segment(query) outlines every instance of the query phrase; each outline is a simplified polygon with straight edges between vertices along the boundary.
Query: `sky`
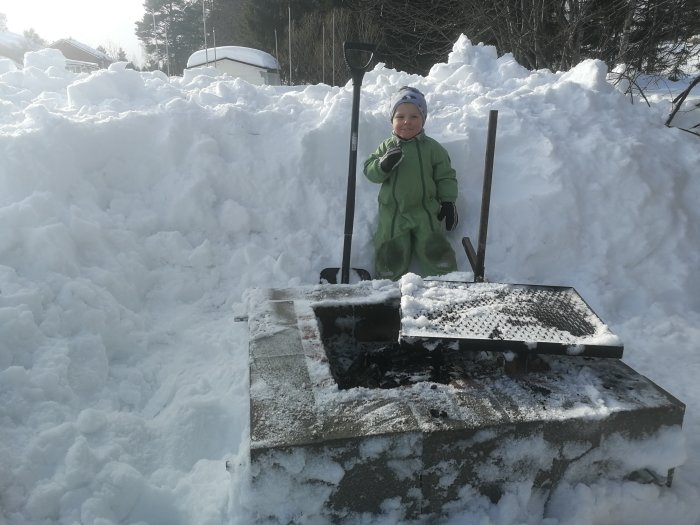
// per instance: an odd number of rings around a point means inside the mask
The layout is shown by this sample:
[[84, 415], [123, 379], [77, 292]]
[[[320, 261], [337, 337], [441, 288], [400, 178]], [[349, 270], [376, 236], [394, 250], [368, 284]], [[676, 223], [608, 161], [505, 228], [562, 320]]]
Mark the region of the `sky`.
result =
[[64, 0], [59, 2], [51, 0], [0, 0], [0, 12], [7, 15], [8, 30], [20, 34], [32, 27], [38, 35], [50, 43], [61, 38], [73, 38], [93, 48], [103, 46], [106, 50], [123, 48], [130, 60], [135, 58], [138, 63], [143, 61], [140, 44], [134, 33], [136, 21], [143, 18], [143, 0]]
[[[87, 75], [68, 72], [57, 49], [27, 53], [23, 70], [0, 58], [0, 525], [90, 524], [188, 525], [327, 524], [326, 501], [357, 460], [372, 459], [387, 443], [378, 439], [344, 462], [323, 453], [283, 455], [273, 469], [250, 464], [249, 392], [282, 400], [297, 393], [292, 387], [277, 393], [249, 376], [249, 341], [255, 339], [262, 351], [285, 352], [273, 342], [288, 330], [265, 321], [268, 304], [254, 297], [282, 297], [278, 312], [286, 312], [285, 292], [269, 293], [268, 287], [327, 293], [329, 301], [343, 303], [346, 290], [318, 286], [320, 270], [341, 264], [353, 85], [255, 86], [205, 67], [185, 71], [182, 77], [126, 69], [123, 63]], [[473, 479], [505, 475], [503, 496], [492, 502], [469, 483], [452, 488], [459, 497], [423, 520], [408, 521], [402, 500], [385, 500], [381, 514], [349, 516], [345, 523], [375, 525], [623, 525], [700, 524], [700, 352], [700, 208], [700, 149], [697, 136], [664, 125], [672, 97], [688, 83], [664, 83], [634, 103], [609, 81], [604, 63], [587, 60], [566, 72], [530, 71], [490, 47], [459, 38], [447, 62], [434, 65], [426, 76], [410, 75], [377, 65], [363, 78], [357, 143], [358, 169], [351, 266], [373, 270], [378, 187], [361, 174], [362, 161], [390, 134], [389, 99], [402, 86], [411, 84], [427, 94], [426, 133], [445, 145], [458, 175], [458, 230], [447, 235], [458, 255], [459, 281], [473, 278], [459, 240], [478, 233], [489, 111], [499, 110], [484, 274], [490, 282], [572, 286], [624, 345], [623, 362], [687, 405], [682, 429], [675, 425], [632, 442], [622, 432], [607, 437], [598, 452], [627, 468], [649, 468], [660, 474], [675, 467], [672, 487], [598, 475], [580, 484], [576, 467], [552, 490], [535, 488], [536, 468], [515, 471], [522, 458], [546, 470], [558, 450], [587, 468], [589, 441], [570, 443], [505, 439], [490, 459], [502, 468], [486, 469]], [[582, 400], [552, 412], [602, 419], [625, 408], [614, 393], [628, 386], [594, 381], [587, 364], [577, 362], [559, 385]], [[327, 359], [319, 353], [304, 356], [315, 392], [322, 401], [342, 396], [360, 403], [369, 395], [362, 387], [340, 391], [330, 377]], [[359, 282], [377, 303], [399, 285], [388, 281]], [[422, 382], [371, 396], [431, 395], [432, 386]], [[679, 114], [688, 128], [698, 122], [695, 96]], [[458, 479], [458, 465], [444, 461], [440, 484]], [[376, 421], [403, 415], [376, 409], [366, 419]], [[414, 472], [398, 460], [412, 450], [397, 447], [397, 472]], [[251, 476], [262, 473], [267, 485], [249, 485]], [[301, 326], [307, 331], [315, 326], [312, 316]]]

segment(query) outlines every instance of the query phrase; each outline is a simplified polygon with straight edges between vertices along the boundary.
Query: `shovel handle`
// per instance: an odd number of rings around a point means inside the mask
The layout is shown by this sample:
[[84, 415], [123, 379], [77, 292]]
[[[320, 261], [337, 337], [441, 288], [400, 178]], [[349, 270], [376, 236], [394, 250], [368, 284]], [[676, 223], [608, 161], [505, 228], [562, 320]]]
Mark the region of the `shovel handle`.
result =
[[[344, 45], [344, 55], [346, 64], [352, 75], [353, 91], [353, 97], [351, 119], [351, 128], [347, 191], [343, 259], [341, 270], [341, 284], [349, 284], [351, 249], [351, 242], [353, 230], [355, 199], [356, 171], [358, 139], [360, 95], [362, 80], [365, 72], [372, 60], [376, 46], [372, 44], [346, 41]], [[357, 51], [369, 53], [369, 58], [363, 63], [358, 63], [357, 56], [353, 57], [352, 51]]]

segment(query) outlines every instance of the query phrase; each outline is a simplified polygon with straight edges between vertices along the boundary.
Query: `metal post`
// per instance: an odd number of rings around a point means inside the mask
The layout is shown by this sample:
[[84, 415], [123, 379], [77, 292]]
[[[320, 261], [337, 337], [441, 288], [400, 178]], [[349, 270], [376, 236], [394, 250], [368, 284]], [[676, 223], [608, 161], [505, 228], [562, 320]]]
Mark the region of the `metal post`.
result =
[[203, 27], [204, 41], [205, 55], [206, 65], [208, 66], [209, 62], [208, 57], [207, 34], [206, 29], [206, 19], [205, 4], [205, 0], [202, 0], [202, 11]]
[[158, 43], [157, 34], [156, 22], [155, 18], [155, 14], [152, 10], [151, 15], [152, 13], [153, 26], [155, 45], [156, 55], [156, 59], [160, 58], [159, 57]]
[[325, 83], [325, 21], [322, 25], [322, 52], [321, 56], [322, 66], [322, 83], [326, 84]]
[[488, 132], [485, 159], [485, 166], [482, 199], [481, 218], [479, 232], [477, 252], [477, 267], [475, 273], [475, 280], [483, 283], [485, 270], [485, 254], [489, 215], [493, 168], [495, 149], [496, 130], [498, 114], [498, 110], [491, 110], [489, 114]]
[[462, 244], [464, 248], [469, 262], [474, 273], [474, 282], [483, 282], [485, 277], [485, 258], [486, 242], [490, 204], [490, 200], [495, 149], [496, 130], [498, 110], [491, 110], [489, 114], [488, 130], [482, 195], [479, 234], [477, 245], [477, 250], [474, 250], [471, 240], [467, 237], [462, 238]]
[[166, 20], [165, 29], [165, 37], [166, 53], [167, 75], [170, 76], [170, 56], [169, 52], [168, 31], [168, 24]]
[[291, 10], [291, 4], [289, 4], [288, 9], [288, 34], [289, 68], [289, 85], [292, 85], [292, 61], [291, 38], [292, 29]]

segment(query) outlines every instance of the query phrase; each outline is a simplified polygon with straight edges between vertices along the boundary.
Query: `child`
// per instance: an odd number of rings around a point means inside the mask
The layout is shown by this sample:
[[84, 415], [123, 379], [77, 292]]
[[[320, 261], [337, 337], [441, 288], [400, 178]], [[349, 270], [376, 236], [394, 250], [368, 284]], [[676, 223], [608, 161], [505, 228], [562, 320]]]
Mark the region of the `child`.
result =
[[445, 228], [451, 232], [457, 227], [458, 219], [455, 203], [458, 193], [456, 175], [447, 152], [437, 141], [427, 136], [423, 130], [427, 113], [427, 108], [424, 95], [415, 88], [402, 87], [393, 98], [391, 108], [392, 136], [385, 140], [364, 164], [364, 174], [370, 181], [381, 184], [378, 198], [379, 206], [378, 226], [375, 235], [375, 271], [377, 277], [396, 280], [409, 271], [412, 258], [415, 254], [422, 276], [446, 274], [457, 269], [455, 254], [442, 229], [441, 221], [445, 219]]

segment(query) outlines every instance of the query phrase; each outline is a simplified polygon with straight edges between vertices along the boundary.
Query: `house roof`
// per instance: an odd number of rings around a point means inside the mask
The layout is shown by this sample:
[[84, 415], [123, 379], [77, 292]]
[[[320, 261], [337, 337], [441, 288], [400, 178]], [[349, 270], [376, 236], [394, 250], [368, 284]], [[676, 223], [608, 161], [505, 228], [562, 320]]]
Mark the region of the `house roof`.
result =
[[20, 65], [23, 60], [24, 53], [28, 51], [32, 51], [38, 48], [37, 44], [31, 41], [22, 35], [7, 31], [0, 31], [0, 57], [6, 57], [11, 59]]
[[71, 38], [65, 39], [60, 39], [52, 43], [50, 47], [55, 47], [64, 43], [70, 45], [103, 61], [113, 62], [112, 58], [104, 53], [78, 41]]
[[28, 48], [29, 44], [27, 40], [24, 36], [14, 33], [7, 31], [0, 31], [0, 46], [4, 49], [22, 50]]
[[205, 65], [208, 63], [213, 63], [215, 59], [218, 61], [223, 59], [227, 59], [265, 69], [272, 70], [278, 70], [279, 66], [278, 62], [273, 56], [266, 52], [256, 49], [239, 46], [221, 46], [219, 47], [206, 49], [197, 51], [190, 56], [187, 63], [187, 67], [190, 68]]

